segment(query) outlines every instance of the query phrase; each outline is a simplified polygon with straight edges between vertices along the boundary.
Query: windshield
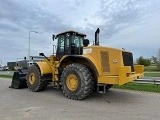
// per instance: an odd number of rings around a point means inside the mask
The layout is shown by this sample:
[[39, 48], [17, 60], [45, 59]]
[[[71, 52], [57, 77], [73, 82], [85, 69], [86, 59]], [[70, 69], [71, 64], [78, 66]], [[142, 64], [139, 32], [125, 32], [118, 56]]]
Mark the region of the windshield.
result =
[[73, 35], [72, 38], [73, 36], [71, 44], [75, 44], [77, 48], [78, 47], [82, 47], [83, 45], [83, 41], [84, 37], [83, 36], [79, 36]]

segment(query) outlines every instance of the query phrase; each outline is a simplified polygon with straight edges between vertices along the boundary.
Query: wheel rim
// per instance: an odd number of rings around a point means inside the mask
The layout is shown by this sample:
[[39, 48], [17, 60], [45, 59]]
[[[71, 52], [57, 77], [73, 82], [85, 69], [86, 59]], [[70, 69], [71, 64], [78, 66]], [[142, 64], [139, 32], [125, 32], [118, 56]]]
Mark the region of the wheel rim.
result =
[[69, 90], [73, 91], [77, 89], [78, 85], [78, 79], [76, 75], [72, 74], [71, 74], [67, 77], [66, 82], [67, 86]]
[[29, 74], [29, 80], [30, 84], [34, 84], [36, 80], [36, 77], [34, 73], [33, 72]]

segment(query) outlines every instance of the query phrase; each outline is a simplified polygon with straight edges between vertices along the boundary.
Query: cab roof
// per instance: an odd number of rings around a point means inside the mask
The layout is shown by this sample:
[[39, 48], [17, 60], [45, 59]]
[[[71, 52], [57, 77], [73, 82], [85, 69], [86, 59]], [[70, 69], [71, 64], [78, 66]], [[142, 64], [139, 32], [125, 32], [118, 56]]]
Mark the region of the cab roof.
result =
[[57, 34], [56, 37], [59, 37], [57, 36], [69, 33], [75, 33], [73, 34], [78, 35], [86, 37], [86, 34], [80, 33], [76, 31], [70, 30], [68, 31], [67, 31]]

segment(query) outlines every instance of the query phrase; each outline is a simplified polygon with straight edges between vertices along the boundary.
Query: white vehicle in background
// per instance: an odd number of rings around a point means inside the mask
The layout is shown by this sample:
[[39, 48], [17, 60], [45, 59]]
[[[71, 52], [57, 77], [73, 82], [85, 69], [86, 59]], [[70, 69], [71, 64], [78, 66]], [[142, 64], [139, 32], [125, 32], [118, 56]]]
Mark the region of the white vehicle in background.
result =
[[28, 63], [29, 67], [35, 64], [36, 62], [44, 60], [44, 57], [42, 56], [30, 56]]
[[8, 71], [9, 69], [9, 67], [5, 65], [6, 66], [0, 66], [0, 71]]
[[2, 67], [0, 67], [0, 71], [2, 71]]

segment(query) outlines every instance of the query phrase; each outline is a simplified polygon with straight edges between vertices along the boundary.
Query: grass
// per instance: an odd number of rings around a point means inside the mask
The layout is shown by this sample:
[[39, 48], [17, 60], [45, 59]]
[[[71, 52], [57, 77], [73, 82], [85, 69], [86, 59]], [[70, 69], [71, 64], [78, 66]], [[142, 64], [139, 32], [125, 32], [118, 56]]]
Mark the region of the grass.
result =
[[8, 75], [0, 75], [0, 78], [12, 78], [12, 76]]
[[127, 83], [127, 84], [119, 86], [118, 85], [114, 85], [113, 88], [120, 89], [130, 90], [141, 91], [153, 92], [160, 93], [160, 84], [159, 86], [152, 84], [146, 84], [132, 83]]
[[160, 69], [159, 69], [154, 65], [150, 65], [152, 66], [144, 66], [144, 71], [149, 72], [158, 72], [159, 71], [160, 73]]
[[152, 77], [160, 77], [160, 72], [158, 73], [152, 73], [148, 72], [143, 74], [145, 75], [143, 76]]
[[144, 66], [144, 76], [151, 77], [160, 77], [160, 69], [159, 69], [154, 65], [150, 65], [152, 66]]

